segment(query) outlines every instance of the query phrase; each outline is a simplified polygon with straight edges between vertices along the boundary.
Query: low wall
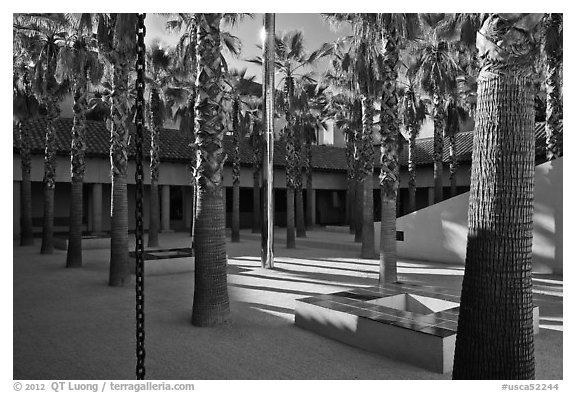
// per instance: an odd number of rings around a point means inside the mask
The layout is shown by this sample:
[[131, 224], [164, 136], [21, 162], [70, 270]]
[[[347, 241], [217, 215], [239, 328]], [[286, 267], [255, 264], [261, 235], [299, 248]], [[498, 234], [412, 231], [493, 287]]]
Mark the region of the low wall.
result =
[[[467, 239], [469, 192], [420, 210], [397, 219], [397, 230], [404, 232], [404, 241], [397, 241], [397, 253], [400, 258], [445, 263], [464, 264], [465, 260]], [[547, 162], [536, 167], [535, 175], [534, 206], [533, 272], [563, 274], [563, 219], [562, 186], [563, 158]], [[380, 224], [375, 224], [375, 238], [378, 250]]]

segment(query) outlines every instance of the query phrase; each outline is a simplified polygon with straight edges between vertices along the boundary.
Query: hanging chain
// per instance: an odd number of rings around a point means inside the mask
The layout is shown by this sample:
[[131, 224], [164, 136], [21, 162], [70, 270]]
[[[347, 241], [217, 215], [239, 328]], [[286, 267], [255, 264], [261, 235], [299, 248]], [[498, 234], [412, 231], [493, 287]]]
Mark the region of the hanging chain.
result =
[[137, 39], [137, 56], [136, 67], [137, 75], [136, 88], [137, 92], [136, 103], [136, 136], [135, 140], [136, 148], [136, 172], [135, 176], [136, 184], [136, 248], [135, 252], [136, 258], [136, 339], [137, 343], [136, 348], [137, 359], [136, 374], [138, 380], [143, 380], [145, 376], [145, 368], [144, 364], [145, 356], [144, 342], [145, 338], [144, 323], [144, 261], [143, 254], [144, 250], [143, 233], [143, 167], [142, 163], [143, 157], [143, 133], [145, 114], [144, 89], [145, 91], [145, 56], [146, 50], [144, 40], [146, 29], [144, 25], [145, 14], [138, 14]]

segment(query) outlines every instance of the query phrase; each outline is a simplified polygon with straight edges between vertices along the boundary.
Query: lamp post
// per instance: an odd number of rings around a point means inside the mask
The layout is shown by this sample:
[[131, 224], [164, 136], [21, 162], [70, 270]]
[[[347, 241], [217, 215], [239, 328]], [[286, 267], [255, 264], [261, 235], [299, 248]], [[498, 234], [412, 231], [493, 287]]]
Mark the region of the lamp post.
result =
[[263, 94], [264, 98], [263, 103], [263, 115], [265, 131], [265, 146], [263, 158], [263, 171], [265, 191], [264, 196], [263, 228], [262, 235], [261, 263], [263, 268], [273, 268], [274, 262], [274, 252], [273, 248], [274, 234], [273, 184], [273, 170], [274, 116], [274, 78], [275, 68], [274, 64], [275, 24], [275, 13], [266, 13], [264, 16], [264, 27], [263, 64]]

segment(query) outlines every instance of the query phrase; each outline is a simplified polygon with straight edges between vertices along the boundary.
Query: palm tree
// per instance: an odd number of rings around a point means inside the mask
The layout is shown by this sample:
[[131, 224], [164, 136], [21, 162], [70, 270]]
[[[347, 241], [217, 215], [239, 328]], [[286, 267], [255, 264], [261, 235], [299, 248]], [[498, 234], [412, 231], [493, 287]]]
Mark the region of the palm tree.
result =
[[433, 152], [434, 168], [434, 199], [436, 203], [443, 200], [443, 180], [442, 176], [443, 168], [442, 160], [443, 154], [443, 133], [446, 115], [444, 111], [444, 97], [447, 93], [456, 89], [456, 77], [459, 72], [458, 68], [451, 54], [448, 42], [440, 37], [439, 31], [439, 20], [432, 14], [422, 14], [421, 18], [424, 32], [424, 38], [413, 44], [412, 53], [417, 55], [415, 67], [417, 71], [417, 78], [422, 89], [432, 99], [433, 105], [434, 135], [434, 148]]
[[398, 69], [402, 39], [410, 39], [414, 37], [419, 26], [417, 14], [381, 14], [377, 16], [373, 29], [382, 29], [383, 62], [381, 110], [380, 117], [380, 134], [381, 138], [380, 151], [381, 172], [379, 177], [381, 194], [381, 222], [380, 245], [380, 270], [379, 279], [381, 283], [397, 281], [396, 250], [396, 229], [397, 195], [399, 184], [399, 166], [398, 159], [399, 149], [398, 138], [399, 134], [398, 93], [397, 89]]
[[55, 78], [57, 56], [63, 41], [66, 36], [66, 29], [68, 25], [68, 21], [63, 14], [14, 14], [13, 23], [14, 38], [18, 47], [25, 48], [31, 51], [31, 58], [34, 63], [33, 91], [37, 98], [46, 109], [46, 120], [44, 170], [44, 212], [41, 254], [51, 254], [53, 250], [55, 173], [56, 167], [55, 156], [55, 134], [54, 121], [59, 117], [60, 111], [58, 104], [59, 99], [64, 95], [68, 88], [66, 84], [62, 85], [58, 84]]
[[353, 83], [360, 94], [362, 109], [361, 159], [360, 180], [363, 186], [362, 199], [363, 203], [362, 214], [362, 249], [361, 254], [362, 258], [375, 258], [374, 235], [373, 191], [374, 151], [373, 131], [375, 110], [374, 103], [382, 91], [382, 83], [381, 76], [386, 68], [381, 50], [372, 44], [380, 41], [381, 31], [378, 25], [379, 16], [375, 14], [332, 14], [329, 18], [352, 23], [353, 33], [351, 44], [351, 48], [348, 54], [349, 60], [344, 64], [344, 70], [350, 73]]
[[[296, 158], [297, 153], [294, 131], [293, 103], [295, 86], [299, 81], [308, 82], [313, 82], [312, 73], [304, 71], [306, 67], [314, 64], [324, 53], [324, 48], [317, 49], [308, 55], [305, 50], [302, 32], [298, 31], [291, 31], [275, 38], [275, 59], [276, 71], [282, 75], [278, 83], [283, 83], [283, 105], [285, 114], [286, 124], [283, 130], [283, 136], [286, 142], [286, 155], [287, 161], [286, 172], [287, 194], [287, 248], [295, 248], [295, 224], [294, 194], [297, 185], [299, 170]], [[262, 58], [259, 56], [246, 61], [262, 65]]]
[[232, 126], [233, 149], [232, 156], [232, 169], [233, 201], [232, 231], [231, 238], [232, 242], [238, 242], [240, 239], [240, 200], [240, 154], [239, 150], [240, 146], [240, 139], [246, 132], [246, 128], [242, 127], [244, 125], [242, 121], [242, 113], [248, 103], [245, 97], [249, 95], [249, 83], [254, 81], [255, 77], [246, 77], [246, 69], [240, 70], [233, 69], [228, 71], [224, 79], [229, 88], [227, 92], [227, 97], [230, 101], [231, 107], [231, 111], [230, 115]]
[[[325, 122], [328, 112], [326, 92], [326, 88], [318, 84], [305, 84], [299, 88], [298, 96], [296, 99], [296, 115], [299, 125], [299, 144], [302, 150], [301, 155], [302, 176], [306, 178], [307, 199], [306, 208], [306, 215], [304, 218], [304, 213], [302, 193], [301, 188], [297, 193], [297, 236], [306, 236], [305, 228], [307, 222], [311, 226], [313, 220], [312, 213], [313, 198], [312, 191], [312, 144], [317, 142], [318, 131], [325, 130], [327, 126]], [[300, 222], [300, 229], [298, 223], [298, 222]]]
[[98, 84], [103, 75], [104, 69], [96, 50], [97, 42], [92, 36], [92, 15], [81, 13], [79, 17], [73, 16], [70, 34], [65, 44], [59, 52], [55, 76], [59, 83], [66, 81], [73, 83], [74, 103], [73, 109], [74, 117], [72, 132], [72, 140], [70, 153], [71, 161], [71, 194], [69, 239], [67, 253], [66, 267], [82, 267], [82, 227], [83, 205], [83, 183], [85, 168], [85, 143], [86, 115], [88, 108], [88, 98], [89, 82], [93, 85]]
[[23, 246], [34, 244], [32, 220], [31, 166], [30, 139], [27, 128], [22, 125], [24, 121], [32, 119], [38, 115], [39, 108], [39, 104], [32, 92], [31, 81], [29, 76], [30, 70], [28, 64], [29, 59], [25, 50], [15, 56], [13, 64], [14, 69], [13, 74], [13, 117], [18, 126], [19, 134], [19, 151], [21, 159], [22, 180], [21, 185], [21, 224], [20, 245]]
[[456, 173], [458, 166], [457, 154], [456, 135], [460, 129], [460, 122], [468, 120], [469, 116], [464, 107], [459, 104], [457, 95], [453, 93], [449, 95], [445, 103], [444, 113], [446, 114], [446, 119], [444, 127], [444, 136], [448, 138], [449, 152], [450, 187], [450, 197], [453, 197], [457, 195], [457, 184]]
[[127, 284], [130, 280], [130, 270], [128, 258], [128, 212], [127, 189], [127, 149], [129, 138], [129, 125], [132, 120], [128, 87], [129, 77], [136, 51], [136, 38], [137, 14], [100, 14], [98, 28], [98, 40], [100, 52], [104, 54], [113, 67], [113, 76], [110, 120], [106, 123], [111, 134], [110, 156], [112, 180], [111, 217], [111, 253], [109, 279], [109, 286], [119, 286]]
[[160, 47], [157, 43], [153, 43], [148, 52], [147, 70], [148, 72], [146, 84], [148, 88], [149, 99], [147, 101], [148, 111], [148, 121], [150, 132], [150, 216], [148, 236], [148, 247], [158, 247], [158, 235], [160, 227], [160, 211], [158, 185], [160, 165], [160, 130], [163, 126], [164, 120], [168, 117], [165, 104], [166, 98], [164, 92], [173, 78], [169, 71], [170, 61], [170, 57], [167, 52]]
[[250, 99], [247, 103], [242, 119], [245, 128], [249, 136], [253, 154], [253, 192], [252, 233], [259, 233], [261, 230], [261, 213], [260, 190], [260, 181], [262, 161], [262, 123], [258, 114], [261, 107], [261, 99]]
[[533, 321], [532, 281], [531, 277], [534, 169], [535, 162], [533, 61], [536, 46], [533, 40], [533, 31], [543, 14], [486, 14], [477, 38], [481, 69], [478, 79], [478, 99], [472, 160], [468, 239], [455, 350], [453, 379], [533, 379], [535, 375]]
[[400, 114], [408, 136], [408, 168], [409, 212], [416, 211], [416, 164], [415, 160], [416, 156], [416, 139], [419, 133], [421, 126], [426, 118], [427, 111], [425, 102], [416, 95], [415, 87], [413, 82], [408, 76], [408, 83], [400, 104]]
[[551, 13], [546, 15], [544, 27], [544, 43], [543, 47], [545, 56], [546, 68], [546, 142], [547, 146], [546, 153], [549, 160], [562, 156], [563, 152], [562, 129], [560, 125], [560, 121], [563, 117], [561, 72], [562, 65], [563, 47], [562, 39], [563, 31], [563, 14]]
[[[362, 117], [360, 97], [355, 87], [352, 75], [349, 71], [349, 66], [351, 59], [348, 49], [350, 38], [346, 37], [333, 43], [329, 51], [331, 58], [331, 69], [323, 75], [322, 85], [335, 90], [337, 93], [331, 95], [327, 107], [327, 117], [334, 119], [336, 128], [340, 129], [345, 134], [346, 142], [347, 174], [347, 191], [349, 203], [351, 233], [355, 234], [355, 242], [362, 242], [362, 183], [360, 179], [360, 171], [361, 155], [360, 140], [362, 132]], [[328, 15], [328, 19], [331, 23], [340, 21], [339, 16]]]
[[227, 267], [225, 243], [225, 222], [223, 201], [222, 170], [225, 158], [223, 147], [224, 127], [220, 117], [222, 101], [222, 73], [220, 31], [221, 14], [196, 14], [197, 31], [197, 77], [196, 84], [198, 91], [195, 107], [196, 135], [196, 145], [198, 146], [196, 179], [198, 184], [198, 200], [195, 227], [195, 278], [192, 323], [197, 326], [211, 326], [225, 323], [229, 317], [229, 301], [227, 287]]

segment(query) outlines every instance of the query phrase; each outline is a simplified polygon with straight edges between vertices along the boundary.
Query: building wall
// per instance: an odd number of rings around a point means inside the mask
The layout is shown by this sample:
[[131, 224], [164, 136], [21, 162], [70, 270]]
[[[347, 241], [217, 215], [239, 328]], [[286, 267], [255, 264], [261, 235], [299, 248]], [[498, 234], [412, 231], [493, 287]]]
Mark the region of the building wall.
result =
[[[404, 241], [397, 241], [397, 251], [400, 258], [413, 259], [445, 263], [465, 264], [468, 222], [469, 191], [465, 193], [397, 219], [397, 230], [404, 232]], [[535, 173], [534, 206], [533, 270], [536, 272], [562, 274], [563, 270], [563, 219], [562, 186], [563, 158], [537, 165]]]

